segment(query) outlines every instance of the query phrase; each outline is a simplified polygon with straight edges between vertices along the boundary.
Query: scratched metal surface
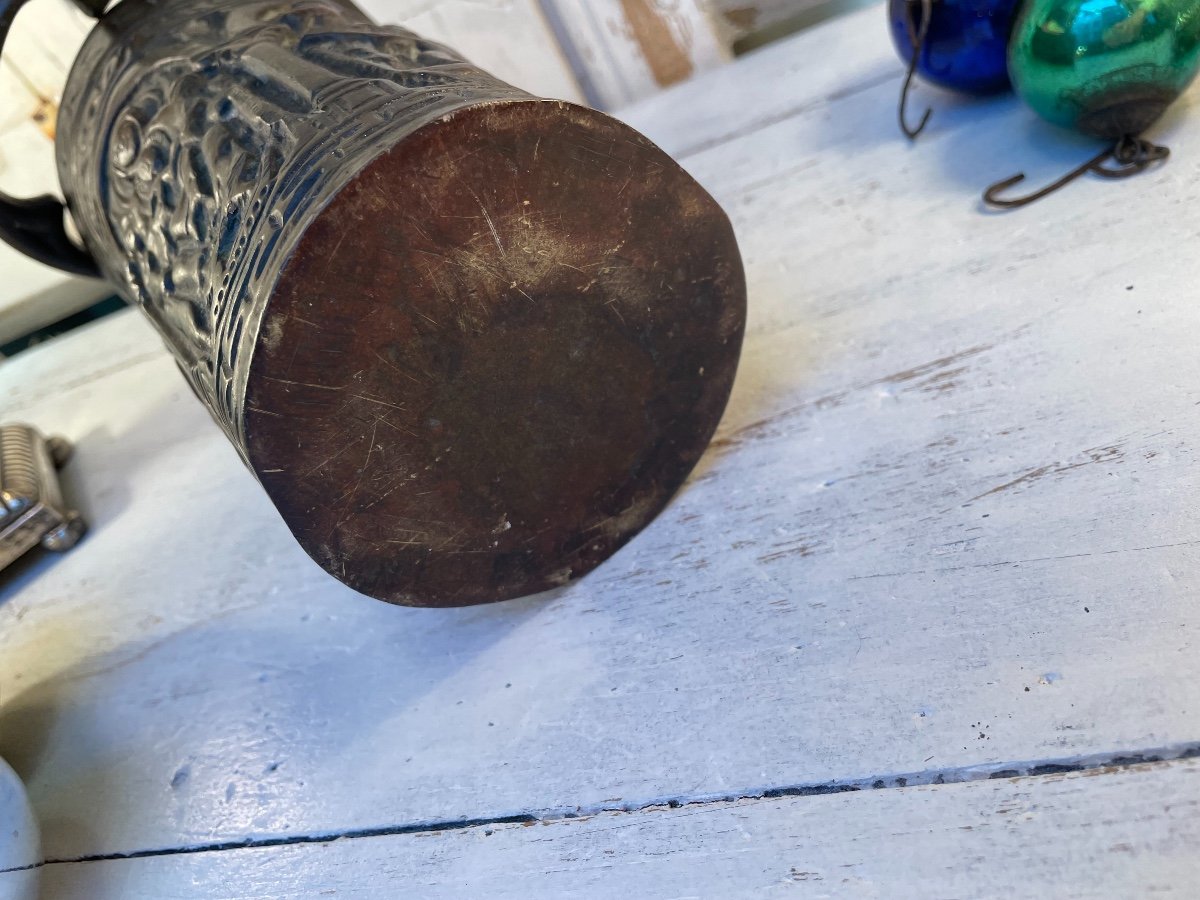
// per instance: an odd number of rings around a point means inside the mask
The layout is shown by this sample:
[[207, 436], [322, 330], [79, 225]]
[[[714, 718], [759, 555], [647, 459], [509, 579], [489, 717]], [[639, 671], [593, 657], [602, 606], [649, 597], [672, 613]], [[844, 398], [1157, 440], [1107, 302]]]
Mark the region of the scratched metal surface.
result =
[[[412, 611], [372, 603], [332, 584], [304, 558], [144, 323], [126, 314], [7, 364], [0, 372], [3, 411], [79, 442], [72, 478], [96, 527], [88, 542], [57, 563], [36, 562], [5, 581], [0, 609], [0, 751], [28, 781], [50, 859], [434, 823], [747, 795], [786, 786], [1040, 764], [1094, 755], [1173, 755], [1194, 747], [1200, 688], [1197, 629], [1200, 361], [1192, 348], [1200, 259], [1161, 250], [1196, 239], [1200, 120], [1177, 109], [1156, 135], [1176, 150], [1169, 166], [1118, 185], [1087, 181], [1014, 216], [982, 215], [975, 200], [983, 184], [1023, 167], [1033, 179], [1056, 173], [1092, 149], [1039, 125], [1013, 101], [968, 106], [926, 91], [938, 113], [916, 148], [896, 136], [893, 107], [900, 76], [883, 27], [852, 40], [853, 16], [784, 44], [805, 72], [769, 50], [724, 72], [764, 105], [758, 116], [732, 107], [724, 124], [634, 108], [629, 119], [672, 148], [707, 147], [682, 159], [733, 215], [746, 258], [752, 310], [744, 363], [718, 440], [672, 508], [600, 570], [560, 593], [485, 609]], [[717, 76], [705, 76], [669, 95], [681, 111], [717, 96]]]

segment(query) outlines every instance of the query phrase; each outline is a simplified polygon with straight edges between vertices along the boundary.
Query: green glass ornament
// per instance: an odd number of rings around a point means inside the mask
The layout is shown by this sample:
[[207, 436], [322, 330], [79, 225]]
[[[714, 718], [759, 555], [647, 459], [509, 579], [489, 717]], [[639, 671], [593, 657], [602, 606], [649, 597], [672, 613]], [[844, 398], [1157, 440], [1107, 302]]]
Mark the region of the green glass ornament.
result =
[[1098, 137], [1115, 139], [1138, 134], [1153, 123], [1192, 81], [1200, 67], [1200, 0], [1027, 0], [1015, 24], [1008, 52], [1009, 72], [1017, 93], [1039, 114], [1050, 121]]

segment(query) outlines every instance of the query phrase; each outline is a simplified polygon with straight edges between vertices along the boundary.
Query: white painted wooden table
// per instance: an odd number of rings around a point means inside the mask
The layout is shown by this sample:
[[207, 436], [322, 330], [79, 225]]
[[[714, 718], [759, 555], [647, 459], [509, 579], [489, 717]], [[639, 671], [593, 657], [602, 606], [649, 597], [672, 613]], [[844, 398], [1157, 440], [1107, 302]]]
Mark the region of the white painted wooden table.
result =
[[0, 367], [2, 415], [73, 437], [79, 452], [66, 473], [95, 530], [66, 558], [33, 560], [0, 587], [0, 752], [25, 780], [41, 823], [47, 898], [418, 897], [1195, 897], [1200, 889], [1200, 602], [1200, 356], [1198, 352], [1200, 116], [1181, 106], [1155, 135], [1175, 149], [1168, 166], [1122, 183], [1086, 181], [1015, 215], [984, 215], [976, 199], [983, 184], [1023, 167], [1033, 180], [1059, 173], [1092, 148], [1041, 125], [1010, 98], [970, 105], [922, 89], [938, 113], [917, 147], [897, 136], [893, 111], [901, 73], [875, 8], [778, 45], [629, 110], [627, 118], [679, 156], [731, 211], [747, 258], [752, 320], [735, 394], [712, 451], [663, 517], [597, 572], [559, 593], [491, 607], [435, 611], [387, 607], [340, 588], [304, 556], [137, 314], [115, 316]]

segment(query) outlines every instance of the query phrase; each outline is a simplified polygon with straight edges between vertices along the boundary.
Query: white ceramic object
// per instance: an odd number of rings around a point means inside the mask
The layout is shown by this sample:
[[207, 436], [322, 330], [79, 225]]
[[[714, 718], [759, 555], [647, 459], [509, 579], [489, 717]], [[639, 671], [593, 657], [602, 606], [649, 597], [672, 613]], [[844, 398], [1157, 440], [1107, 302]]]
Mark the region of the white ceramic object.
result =
[[0, 758], [0, 874], [0, 900], [37, 900], [39, 873], [37, 869], [20, 870], [37, 862], [39, 858], [39, 834], [36, 820], [21, 781], [4, 760]]

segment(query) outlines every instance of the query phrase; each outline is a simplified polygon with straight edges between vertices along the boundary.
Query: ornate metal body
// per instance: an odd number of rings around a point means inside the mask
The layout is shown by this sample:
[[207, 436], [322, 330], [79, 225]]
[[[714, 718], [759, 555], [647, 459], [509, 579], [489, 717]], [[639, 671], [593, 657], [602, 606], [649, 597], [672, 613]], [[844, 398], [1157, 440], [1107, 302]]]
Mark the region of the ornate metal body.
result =
[[63, 193], [88, 250], [105, 276], [152, 319], [190, 382], [314, 559], [345, 583], [390, 602], [440, 606], [500, 599], [553, 587], [594, 567], [658, 513], [706, 447], [730, 391], [744, 324], [744, 284], [733, 234], [719, 206], [661, 151], [627, 127], [592, 110], [530, 97], [404, 29], [377, 26], [346, 0], [124, 0], [103, 18], [78, 56], [61, 103], [57, 150]]
[[[179, 2], [127, 1], [118, 5], [82, 49], [62, 101], [58, 155], [62, 183], [76, 221], [106, 275], [145, 310], [163, 334], [189, 380], [239, 450], [245, 453], [244, 406], [251, 359], [271, 289], [312, 217], [380, 151], [447, 113], [470, 104], [528, 98], [435, 45], [398, 28], [378, 28], [351, 5], [337, 0]], [[103, 154], [94, 153], [99, 135]]]

